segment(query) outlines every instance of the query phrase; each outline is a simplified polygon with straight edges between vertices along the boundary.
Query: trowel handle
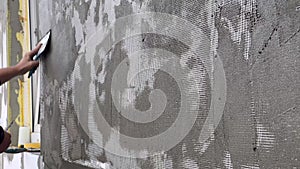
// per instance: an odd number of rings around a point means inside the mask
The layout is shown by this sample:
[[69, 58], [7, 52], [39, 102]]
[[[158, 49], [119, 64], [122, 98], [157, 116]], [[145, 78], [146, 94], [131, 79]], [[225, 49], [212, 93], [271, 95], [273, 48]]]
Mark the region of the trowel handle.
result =
[[[37, 67], [32, 69], [31, 69], [29, 73], [28, 78], [30, 78], [35, 71], [36, 71]], [[40, 55], [36, 55], [33, 57], [33, 61], [36, 61], [40, 58], [41, 54]]]
[[37, 61], [39, 59], [40, 55], [35, 55], [32, 60], [35, 61]]
[[29, 79], [31, 77], [34, 72], [35, 72], [36, 68], [35, 68], [31, 70], [30, 71], [28, 77]]

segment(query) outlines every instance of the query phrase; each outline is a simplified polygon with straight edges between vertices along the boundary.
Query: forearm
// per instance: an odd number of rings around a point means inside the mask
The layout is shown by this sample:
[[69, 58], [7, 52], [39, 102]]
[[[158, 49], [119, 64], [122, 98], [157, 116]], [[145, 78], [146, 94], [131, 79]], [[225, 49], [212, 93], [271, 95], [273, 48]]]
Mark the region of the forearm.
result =
[[20, 71], [19, 70], [17, 66], [13, 66], [9, 67], [0, 69], [0, 84], [2, 84], [6, 82], [16, 76], [18, 76]]

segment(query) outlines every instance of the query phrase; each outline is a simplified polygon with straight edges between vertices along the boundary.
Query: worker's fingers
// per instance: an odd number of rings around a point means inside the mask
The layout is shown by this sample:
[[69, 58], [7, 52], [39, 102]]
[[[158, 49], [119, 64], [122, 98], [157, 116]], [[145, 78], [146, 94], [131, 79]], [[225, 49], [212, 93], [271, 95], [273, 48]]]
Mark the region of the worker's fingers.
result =
[[30, 64], [31, 64], [31, 68], [35, 68], [39, 66], [39, 62], [37, 61], [31, 61]]
[[42, 45], [40, 42], [34, 49], [29, 52], [28, 53], [28, 54], [31, 60], [33, 57], [33, 56], [37, 54], [39, 50]]

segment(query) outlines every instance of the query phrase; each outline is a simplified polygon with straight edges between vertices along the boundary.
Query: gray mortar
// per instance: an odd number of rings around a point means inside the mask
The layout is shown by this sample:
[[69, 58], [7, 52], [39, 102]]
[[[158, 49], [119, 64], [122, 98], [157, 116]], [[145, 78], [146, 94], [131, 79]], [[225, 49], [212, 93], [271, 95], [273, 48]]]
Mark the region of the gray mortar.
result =
[[[51, 0], [48, 5], [46, 12], [40, 5], [39, 11], [41, 16], [47, 16], [50, 21], [44, 21], [40, 18], [40, 32], [45, 32], [50, 22], [53, 33], [50, 52], [43, 62], [43, 79], [42, 114], [43, 112], [42, 147], [46, 168], [61, 168], [66, 169], [85, 168], [74, 160], [89, 162], [92, 158], [102, 162], [110, 163], [113, 168], [141, 168], [145, 169], [160, 168], [286, 168], [299, 167], [300, 144], [299, 127], [300, 119], [298, 115], [300, 102], [299, 74], [300, 14], [295, 8], [300, 5], [300, 0], [281, 1], [277, 0], [264, 0], [255, 2], [251, 12], [245, 14], [245, 21], [250, 33], [251, 44], [249, 52], [249, 60], [245, 59], [244, 53], [248, 40], [243, 33], [239, 43], [233, 41], [228, 25], [222, 18], [229, 19], [237, 31], [241, 15], [241, 6], [238, 1], [229, 1], [224, 4], [219, 1], [213, 2], [216, 8], [212, 15], [208, 16], [207, 1], [153, 0], [147, 1], [143, 0], [137, 1], [138, 10], [147, 11], [169, 13], [188, 20], [201, 28], [210, 39], [213, 25], [218, 33], [218, 46], [216, 50], [223, 63], [226, 76], [227, 90], [227, 98], [223, 116], [213, 135], [206, 143], [206, 148], [198, 142], [201, 129], [206, 119], [211, 102], [211, 85], [215, 82], [208, 77], [208, 71], [200, 59], [194, 56], [187, 60], [187, 64], [190, 69], [199, 68], [199, 74], [204, 80], [203, 90], [205, 94], [199, 105], [197, 119], [192, 129], [182, 141], [170, 150], [145, 159], [127, 158], [115, 155], [94, 144], [79, 122], [86, 124], [90, 122], [88, 118], [89, 100], [87, 99], [91, 93], [98, 95], [96, 102], [98, 107], [111, 127], [118, 128], [120, 133], [138, 138], [153, 136], [166, 130], [176, 119], [180, 105], [181, 96], [176, 83], [168, 74], [159, 71], [154, 74], [154, 89], [160, 89], [164, 91], [168, 99], [167, 107], [161, 117], [155, 121], [147, 124], [135, 123], [121, 116], [113, 103], [111, 93], [111, 84], [113, 73], [122, 60], [128, 57], [135, 51], [151, 48], [158, 48], [170, 51], [180, 58], [190, 48], [175, 39], [161, 35], [151, 34], [136, 35], [111, 46], [106, 43], [95, 44], [97, 50], [93, 54], [92, 61], [97, 68], [95, 76], [91, 74], [91, 63], [87, 63], [84, 59], [85, 55], [79, 61], [79, 50], [82, 46], [76, 46], [75, 28], [83, 27], [84, 41], [91, 32], [87, 32], [89, 16], [93, 16], [92, 21], [94, 25], [106, 29], [110, 24], [109, 16], [113, 13], [116, 19], [134, 13], [136, 9], [132, 2], [127, 0], [121, 0], [119, 5], [113, 6], [110, 13], [103, 10], [108, 1], [74, 1], [68, 3], [57, 0]], [[148, 98], [151, 88], [146, 87], [136, 93], [135, 107], [139, 110], [148, 110], [151, 106]], [[91, 92], [88, 87], [93, 76], [100, 80], [103, 70], [106, 74], [103, 83], [95, 82], [96, 88]], [[71, 80], [76, 60], [79, 65], [82, 79]], [[80, 25], [72, 26], [71, 21], [75, 10], [79, 13]], [[73, 10], [73, 15], [69, 15], [63, 7], [60, 11], [54, 11], [55, 3]], [[108, 143], [113, 134], [109, 130], [102, 133], [104, 143]], [[123, 30], [113, 29], [114, 33], [127, 30], [132, 23], [116, 26]], [[99, 52], [102, 45], [111, 49], [103, 56], [99, 57]], [[127, 149], [140, 151], [133, 145], [123, 144], [121, 139], [119, 143]], [[55, 15], [46, 15], [50, 13], [62, 13], [64, 17], [56, 22]], [[98, 119], [101, 112], [94, 112], [93, 118]], [[68, 142], [69, 147], [61, 147], [61, 142]], [[67, 105], [66, 110], [60, 109], [58, 105]], [[104, 102], [99, 98], [105, 90]], [[91, 144], [96, 148], [92, 151], [87, 149]], [[210, 17], [214, 21], [214, 25], [209, 24]], [[68, 153], [70, 158], [64, 157], [62, 153]], [[140, 79], [143, 84], [149, 83], [144, 79]], [[112, 34], [105, 40], [113, 40]], [[151, 28], [151, 23], [143, 21], [147, 25]], [[191, 34], [187, 33], [187, 37], [192, 40]], [[62, 127], [66, 128], [66, 133], [62, 132]], [[107, 58], [108, 62], [104, 62], [102, 58]], [[135, 61], [129, 64], [136, 64], [140, 61]], [[42, 0], [40, 4], [46, 3], [46, 0]], [[98, 131], [101, 125], [96, 124]], [[124, 76], [119, 82], [126, 80]], [[83, 111], [77, 113], [78, 108]]]

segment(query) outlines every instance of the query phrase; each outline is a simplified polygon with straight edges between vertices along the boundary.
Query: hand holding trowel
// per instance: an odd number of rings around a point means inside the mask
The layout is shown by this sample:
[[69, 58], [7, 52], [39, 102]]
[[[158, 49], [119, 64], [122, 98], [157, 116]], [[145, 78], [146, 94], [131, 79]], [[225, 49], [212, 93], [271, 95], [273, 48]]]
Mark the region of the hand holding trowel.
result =
[[[42, 56], [43, 56], [48, 46], [48, 43], [50, 39], [51, 34], [51, 30], [49, 31], [48, 31], [46, 35], [39, 41], [40, 45], [41, 43], [42, 45], [39, 50], [37, 54], [33, 57], [33, 60], [36, 61]], [[28, 77], [29, 78], [31, 77], [34, 72], [35, 72], [36, 68], [35, 68], [31, 70], [30, 71]]]

